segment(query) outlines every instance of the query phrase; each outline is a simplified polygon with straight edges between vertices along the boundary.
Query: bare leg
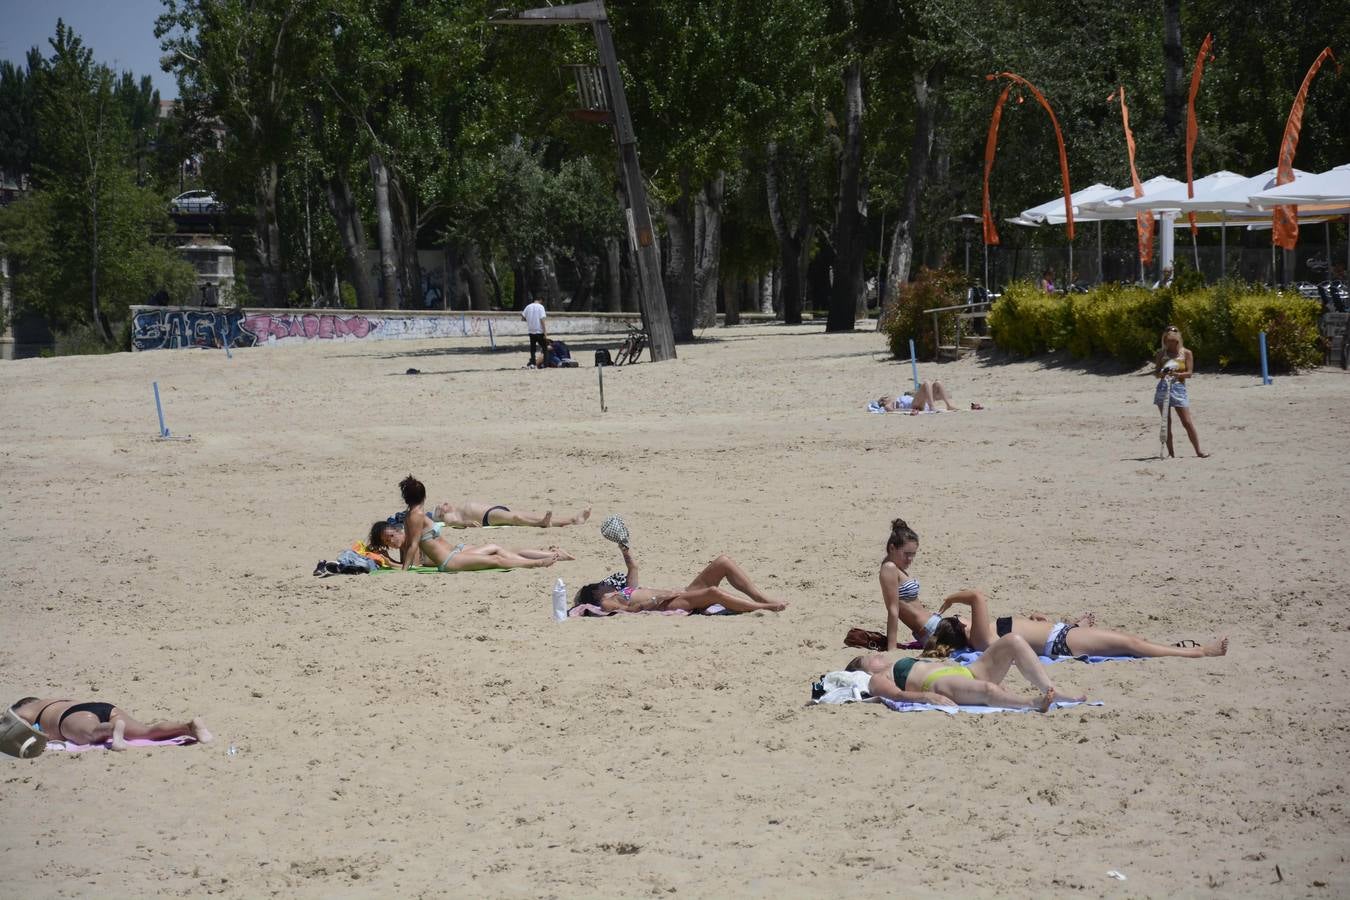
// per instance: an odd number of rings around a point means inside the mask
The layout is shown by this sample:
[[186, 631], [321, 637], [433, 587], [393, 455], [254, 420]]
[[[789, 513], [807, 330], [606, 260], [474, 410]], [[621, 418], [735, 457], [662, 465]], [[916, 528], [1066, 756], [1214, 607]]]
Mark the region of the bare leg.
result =
[[941, 382], [934, 380], [931, 385], [931, 393], [935, 401], [940, 401], [945, 404], [947, 410], [953, 411], [957, 408], [952, 405], [949, 396]]
[[557, 560], [557, 554], [550, 552], [539, 558], [531, 558], [490, 545], [495, 552], [484, 552], [484, 548], [467, 549], [456, 554], [445, 567], [447, 571], [468, 571], [498, 568], [523, 568], [546, 567], [553, 565]]
[[1055, 698], [1053, 687], [1042, 694], [1018, 695], [996, 684], [957, 676], [949, 676], [937, 680], [933, 685], [933, 691], [947, 697], [962, 705], [982, 705], [1013, 708], [1035, 708], [1045, 713]]
[[567, 561], [574, 560], [575, 556], [560, 548], [555, 546], [550, 546], [547, 550], [521, 549], [513, 551], [519, 555], [531, 559], [539, 559], [552, 558], [559, 561]]
[[[995, 684], [1000, 684], [1006, 676], [1010, 668], [1015, 665], [1023, 676], [1043, 693], [1049, 693], [1057, 689], [1036, 654], [1027, 641], [1014, 633], [1001, 638], [989, 647], [978, 660], [969, 667], [976, 678]], [[1082, 700], [1086, 697], [1063, 697], [1067, 700]]]
[[717, 587], [691, 588], [681, 592], [662, 605], [668, 609], [683, 609], [689, 611], [705, 609], [715, 604], [720, 604], [735, 612], [770, 611], [778, 612], [787, 607], [786, 602], [767, 600], [762, 602], [737, 595]]
[[1201, 450], [1197, 431], [1189, 408], [1177, 408], [1176, 412], [1192, 444], [1197, 456], [1201, 458], [1206, 458], [1210, 455]]
[[923, 412], [926, 407], [936, 408], [931, 387], [928, 382], [922, 382], [913, 397], [913, 401], [911, 405], [911, 414], [917, 414]]
[[739, 564], [724, 553], [708, 564], [688, 586], [687, 591], [705, 587], [715, 587], [725, 580], [732, 586], [760, 604], [787, 604], [766, 595], [758, 588]]
[[1155, 643], [1135, 636], [1098, 628], [1075, 628], [1065, 637], [1072, 653], [1079, 655], [1200, 658], [1226, 655], [1228, 643], [1227, 637], [1197, 647], [1177, 647]]
[[559, 527], [584, 524], [589, 519], [592, 509], [588, 504], [583, 510], [571, 517], [558, 520], [552, 523], [553, 527]]
[[525, 511], [518, 511], [498, 509], [492, 509], [486, 513], [487, 522], [491, 525], [520, 526], [531, 527], [549, 527], [552, 517], [552, 511], [541, 514]]

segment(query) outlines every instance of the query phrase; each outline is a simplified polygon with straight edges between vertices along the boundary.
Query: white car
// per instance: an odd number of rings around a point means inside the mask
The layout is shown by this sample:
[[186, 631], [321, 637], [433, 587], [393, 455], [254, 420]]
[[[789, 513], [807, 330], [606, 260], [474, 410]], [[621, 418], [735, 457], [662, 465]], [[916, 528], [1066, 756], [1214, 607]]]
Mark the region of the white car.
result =
[[224, 204], [220, 203], [212, 192], [198, 189], [185, 192], [172, 199], [170, 203], [170, 213], [178, 215], [203, 215], [219, 213], [225, 210]]

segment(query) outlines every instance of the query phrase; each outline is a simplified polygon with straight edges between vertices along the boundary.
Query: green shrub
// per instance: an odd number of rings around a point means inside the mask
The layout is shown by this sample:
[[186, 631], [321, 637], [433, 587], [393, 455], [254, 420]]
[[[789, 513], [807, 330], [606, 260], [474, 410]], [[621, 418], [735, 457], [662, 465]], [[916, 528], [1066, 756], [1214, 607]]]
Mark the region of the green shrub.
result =
[[905, 359], [909, 357], [908, 341], [912, 338], [915, 342], [917, 358], [935, 359], [941, 335], [950, 336], [954, 343], [957, 311], [938, 314], [938, 327], [942, 335], [933, 332], [933, 316], [923, 310], [961, 304], [965, 298], [964, 275], [953, 270], [921, 268], [915, 280], [901, 286], [896, 298], [883, 314], [879, 329], [886, 334], [892, 355], [896, 358]]
[[991, 309], [990, 328], [997, 346], [1024, 357], [1063, 348], [1077, 358], [1109, 357], [1131, 364], [1140, 364], [1156, 352], [1162, 331], [1169, 323], [1180, 327], [1184, 342], [1201, 366], [1256, 365], [1259, 361], [1258, 333], [1266, 331], [1269, 363], [1274, 370], [1287, 370], [1314, 366], [1319, 362], [1318, 302], [1225, 280], [1212, 288], [1178, 285], [1157, 292], [1133, 286], [1103, 286], [1084, 295], [1049, 295], [1028, 282], [1011, 285]]

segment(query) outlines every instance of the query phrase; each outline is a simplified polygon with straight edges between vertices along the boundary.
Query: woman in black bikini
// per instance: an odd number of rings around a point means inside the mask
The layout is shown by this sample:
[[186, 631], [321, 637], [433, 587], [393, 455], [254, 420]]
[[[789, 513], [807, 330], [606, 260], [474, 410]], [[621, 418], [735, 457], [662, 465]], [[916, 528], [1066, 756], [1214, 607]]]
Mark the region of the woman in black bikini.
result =
[[584, 524], [592, 514], [590, 505], [571, 517], [555, 518], [552, 511], [540, 513], [511, 509], [504, 505], [494, 505], [476, 501], [463, 501], [458, 503], [440, 502], [426, 512], [430, 518], [451, 528], [467, 528], [497, 526], [556, 527]]
[[[637, 612], [668, 610], [699, 612], [718, 604], [733, 612], [773, 611], [778, 613], [787, 607], [787, 603], [764, 594], [737, 563], [726, 555], [721, 555], [706, 566], [685, 589], [662, 589], [640, 586], [638, 567], [628, 547], [621, 544], [620, 549], [627, 571], [614, 573], [602, 581], [583, 586], [574, 597], [574, 605], [593, 604], [608, 612], [616, 611]], [[730, 592], [720, 586], [725, 581], [747, 596]]]
[[147, 725], [137, 721], [115, 705], [104, 702], [78, 702], [67, 699], [45, 699], [26, 697], [13, 705], [15, 714], [47, 735], [49, 739], [89, 745], [106, 743], [114, 751], [127, 750], [129, 740], [143, 739], [156, 741], [187, 736], [203, 744], [214, 739], [201, 718], [194, 718], [187, 722], [158, 722]]

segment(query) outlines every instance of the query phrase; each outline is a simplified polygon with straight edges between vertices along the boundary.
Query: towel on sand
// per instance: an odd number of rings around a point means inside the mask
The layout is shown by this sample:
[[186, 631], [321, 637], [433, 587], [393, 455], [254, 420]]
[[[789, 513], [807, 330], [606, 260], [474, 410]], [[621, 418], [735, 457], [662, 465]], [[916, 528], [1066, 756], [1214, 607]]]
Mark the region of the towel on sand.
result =
[[568, 618], [597, 617], [606, 617], [618, 614], [631, 615], [639, 615], [652, 614], [667, 616], [705, 615], [728, 615], [735, 614], [719, 604], [715, 604], [702, 611], [691, 612], [683, 610], [654, 610], [644, 611], [612, 610], [608, 611], [597, 605], [591, 604], [578, 604], [568, 611]]
[[[1051, 664], [1072, 659], [1092, 664], [1114, 661], [1140, 660], [1140, 657], [1126, 656], [1091, 656], [1085, 655], [1077, 656], [1048, 657], [1043, 655], [1038, 657], [1042, 664]], [[982, 654], [980, 651], [964, 651], [952, 654], [950, 658], [963, 665], [967, 666], [979, 659]]]
[[[897, 701], [882, 698], [881, 702], [890, 709], [899, 712], [933, 710], [955, 715], [959, 712], [979, 714], [1002, 712], [1033, 712], [1037, 710], [1028, 709], [970, 705], [952, 706], [941, 706], [932, 704]], [[1057, 709], [1080, 705], [1103, 706], [1103, 701], [1057, 701], [1052, 704], [1052, 708]]]
[[[461, 574], [457, 570], [443, 571], [435, 566], [410, 566], [406, 571], [411, 573], [426, 574]], [[370, 574], [377, 574], [405, 571], [406, 570], [395, 569], [378, 569]], [[493, 567], [495, 568], [468, 570], [469, 571], [514, 571], [510, 569]]]
[[[974, 705], [951, 706], [890, 700], [868, 695], [866, 691], [871, 676], [864, 672], [837, 671], [828, 673], [819, 680], [826, 691], [822, 696], [809, 702], [808, 705], [833, 705], [860, 702], [880, 702], [892, 710], [902, 712], [934, 710], [954, 715], [959, 711], [977, 714], [1000, 712], [1030, 712], [1034, 710]], [[1056, 701], [1052, 706], [1058, 708], [1080, 705], [1081, 701]], [[1088, 701], [1085, 705], [1100, 706], [1105, 705], [1100, 701]]]
[[[195, 739], [187, 735], [168, 739], [156, 741], [145, 739], [132, 739], [127, 741], [128, 745], [132, 747], [163, 746], [184, 746], [199, 743]], [[61, 751], [73, 753], [78, 753], [96, 749], [109, 749], [108, 744], [79, 744], [74, 742], [53, 740], [48, 742], [47, 747], [48, 751]]]

